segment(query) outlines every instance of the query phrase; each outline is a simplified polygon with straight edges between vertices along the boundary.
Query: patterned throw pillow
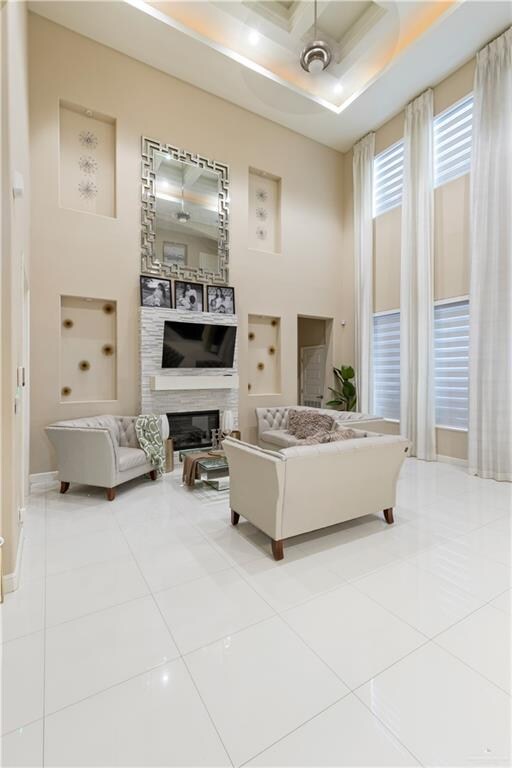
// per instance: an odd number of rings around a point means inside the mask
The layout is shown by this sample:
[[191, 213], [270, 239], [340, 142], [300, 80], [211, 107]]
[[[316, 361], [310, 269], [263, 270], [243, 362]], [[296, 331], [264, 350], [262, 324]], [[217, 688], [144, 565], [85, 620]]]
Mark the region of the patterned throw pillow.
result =
[[335, 430], [330, 431], [325, 437], [322, 441], [324, 443], [341, 441], [345, 440], [354, 439], [357, 437], [356, 432], [351, 428], [342, 427]]
[[288, 431], [298, 439], [305, 439], [311, 437], [319, 432], [326, 432], [332, 429], [334, 422], [333, 418], [325, 414], [318, 413], [313, 410], [309, 411], [298, 411], [290, 410], [288, 414]]
[[328, 431], [323, 430], [305, 439], [303, 442], [308, 445], [322, 444], [357, 438], [357, 436], [354, 430], [350, 428], [341, 428]]

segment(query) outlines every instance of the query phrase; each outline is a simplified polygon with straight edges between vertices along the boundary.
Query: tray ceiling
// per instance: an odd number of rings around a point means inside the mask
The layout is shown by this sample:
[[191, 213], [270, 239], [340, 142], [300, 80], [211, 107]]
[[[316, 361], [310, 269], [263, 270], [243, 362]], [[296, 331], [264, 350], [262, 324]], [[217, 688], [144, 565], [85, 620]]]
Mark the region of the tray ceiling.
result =
[[300, 50], [313, 36], [313, 3], [309, 0], [222, 0], [177, 2], [133, 0], [98, 2], [86, 0], [42, 0], [30, 3], [30, 10], [67, 27], [334, 148], [345, 151], [367, 131], [385, 122], [421, 90], [440, 81], [475, 54], [479, 47], [512, 23], [512, 3], [489, 0], [425, 0], [421, 2], [322, 0], [318, 1], [318, 33], [333, 49], [333, 63], [321, 75], [306, 74], [299, 65]]

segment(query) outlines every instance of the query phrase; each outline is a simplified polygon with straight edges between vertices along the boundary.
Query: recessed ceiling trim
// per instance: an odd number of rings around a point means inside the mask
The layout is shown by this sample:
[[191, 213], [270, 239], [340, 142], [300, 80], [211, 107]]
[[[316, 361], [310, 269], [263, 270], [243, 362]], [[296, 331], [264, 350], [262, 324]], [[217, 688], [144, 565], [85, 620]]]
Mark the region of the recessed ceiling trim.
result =
[[346, 100], [342, 105], [338, 106], [316, 95], [299, 88], [289, 81], [280, 77], [263, 66], [232, 50], [208, 38], [158, 10], [142, 0], [122, 0], [127, 4], [151, 16], [157, 20], [189, 36], [225, 56], [298, 94], [314, 102], [336, 114], [340, 114], [351, 102], [352, 98]]
[[364, 37], [381, 19], [387, 13], [386, 9], [381, 6], [374, 3], [371, 7], [367, 9], [364, 13], [350, 28], [337, 43], [337, 51], [341, 60], [347, 56], [361, 41]]

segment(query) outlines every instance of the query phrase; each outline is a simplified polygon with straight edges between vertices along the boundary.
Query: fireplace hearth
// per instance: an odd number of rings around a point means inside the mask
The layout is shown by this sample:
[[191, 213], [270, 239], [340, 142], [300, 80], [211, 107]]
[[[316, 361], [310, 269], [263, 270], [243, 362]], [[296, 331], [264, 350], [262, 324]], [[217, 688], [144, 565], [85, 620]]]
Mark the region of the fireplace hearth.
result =
[[169, 425], [169, 436], [173, 439], [175, 450], [181, 450], [197, 448], [206, 448], [211, 446], [211, 430], [220, 428], [220, 414], [219, 410], [206, 410], [204, 411], [195, 411], [172, 413], [167, 413]]

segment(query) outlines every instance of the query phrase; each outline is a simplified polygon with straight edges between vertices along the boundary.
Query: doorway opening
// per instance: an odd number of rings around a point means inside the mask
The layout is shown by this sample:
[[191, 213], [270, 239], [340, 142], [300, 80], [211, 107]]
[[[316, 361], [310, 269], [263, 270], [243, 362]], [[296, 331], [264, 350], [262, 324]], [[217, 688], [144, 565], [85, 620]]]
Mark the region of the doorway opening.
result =
[[332, 330], [333, 322], [332, 318], [323, 318], [307, 316], [298, 316], [297, 336], [298, 340], [298, 404], [312, 407], [323, 408], [328, 399], [328, 388], [327, 384], [330, 380], [330, 372], [332, 365]]

